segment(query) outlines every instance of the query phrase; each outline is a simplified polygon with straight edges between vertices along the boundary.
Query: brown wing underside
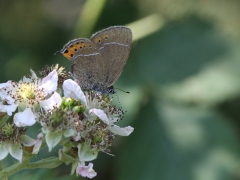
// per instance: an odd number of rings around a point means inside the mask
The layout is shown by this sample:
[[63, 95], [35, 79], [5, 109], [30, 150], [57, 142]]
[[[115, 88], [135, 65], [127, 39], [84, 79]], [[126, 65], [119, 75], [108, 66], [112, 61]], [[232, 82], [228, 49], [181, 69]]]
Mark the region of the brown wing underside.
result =
[[106, 72], [106, 80], [105, 80], [107, 87], [109, 87], [114, 84], [121, 74], [126, 63], [131, 49], [132, 37], [132, 33], [130, 29], [125, 27], [119, 26], [114, 26], [103, 30], [96, 33], [91, 37], [91, 41], [97, 46], [103, 58], [105, 64]]
[[[81, 87], [85, 89], [92, 89], [93, 86], [97, 83], [104, 83], [106, 78], [106, 70], [104, 61], [96, 45], [88, 39], [84, 38], [80, 38], [71, 41], [64, 47], [67, 47], [67, 51], [65, 50], [63, 48], [63, 55], [68, 58], [72, 61], [71, 72], [73, 76], [78, 82]], [[64, 51], [68, 52], [64, 54]]]

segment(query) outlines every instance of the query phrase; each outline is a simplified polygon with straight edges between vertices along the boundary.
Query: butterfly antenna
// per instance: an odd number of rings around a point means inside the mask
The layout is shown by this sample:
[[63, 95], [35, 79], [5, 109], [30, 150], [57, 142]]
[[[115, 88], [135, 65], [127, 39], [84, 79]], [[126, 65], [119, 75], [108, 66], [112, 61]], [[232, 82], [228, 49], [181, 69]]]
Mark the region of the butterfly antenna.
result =
[[130, 92], [122, 90], [123, 89], [118, 88], [114, 88], [114, 94], [116, 95], [118, 103], [123, 114], [127, 112], [128, 111], [124, 111], [121, 104], [118, 96], [115, 90], [116, 89], [121, 90], [121, 91], [126, 93], [130, 93]]
[[122, 90], [123, 89], [117, 88], [113, 88], [116, 89], [123, 91], [121, 92], [129, 93], [130, 95], [130, 92]]
[[60, 53], [60, 51], [56, 51], [54, 54], [54, 56], [59, 53]]
[[120, 107], [120, 110], [122, 111], [123, 115], [126, 111], [123, 111], [123, 109], [118, 96], [116, 92], [114, 94], [116, 95], [118, 103]]

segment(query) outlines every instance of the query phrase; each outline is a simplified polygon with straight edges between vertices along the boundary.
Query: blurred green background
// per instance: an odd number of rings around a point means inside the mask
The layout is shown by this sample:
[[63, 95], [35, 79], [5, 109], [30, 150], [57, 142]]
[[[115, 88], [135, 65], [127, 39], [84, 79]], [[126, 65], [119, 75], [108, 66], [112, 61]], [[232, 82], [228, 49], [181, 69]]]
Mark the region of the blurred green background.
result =
[[[115, 157], [100, 153], [98, 158], [93, 161], [94, 167], [98, 174], [95, 180], [191, 180], [240, 180], [240, 35], [240, 0], [87, 0], [30, 0], [0, 0], [0, 83], [11, 79], [17, 81], [24, 75], [28, 75], [31, 67], [35, 72], [41, 70], [46, 64], [50, 65], [58, 63], [68, 70], [71, 64], [69, 60], [60, 55], [52, 55], [71, 39], [79, 37], [90, 37], [92, 33], [114, 25], [126, 25], [132, 29], [134, 40], [128, 62], [121, 76], [115, 86], [132, 93], [128, 94], [118, 91], [122, 106], [127, 112], [124, 120], [118, 124], [123, 126], [132, 125], [136, 130], [128, 137], [117, 137], [112, 151]], [[86, 179], [80, 177], [70, 176], [70, 166], [62, 165], [56, 169], [32, 170], [22, 171], [10, 177], [10, 180], [38, 180], [42, 179], [49, 180], [65, 180]], [[57, 153], [57, 147], [50, 153], [46, 151], [38, 155], [43, 158]], [[13, 159], [9, 157], [4, 164], [13, 163]]]

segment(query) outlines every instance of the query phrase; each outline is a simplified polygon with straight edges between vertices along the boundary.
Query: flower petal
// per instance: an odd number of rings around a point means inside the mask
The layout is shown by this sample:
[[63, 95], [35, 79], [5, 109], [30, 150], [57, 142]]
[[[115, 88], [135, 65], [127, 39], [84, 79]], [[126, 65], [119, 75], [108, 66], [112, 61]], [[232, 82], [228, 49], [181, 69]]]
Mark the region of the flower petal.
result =
[[36, 80], [38, 80], [39, 79], [36, 74], [31, 68], [30, 71], [32, 75], [31, 74], [31, 79]]
[[39, 84], [39, 88], [43, 88], [45, 92], [49, 93], [50, 94], [56, 90], [57, 89], [58, 75], [56, 70], [53, 70], [52, 72], [47, 75], [49, 76], [46, 76], [46, 77], [42, 79], [41, 83]]
[[108, 125], [109, 123], [109, 122], [108, 118], [106, 114], [103, 110], [99, 109], [96, 109], [94, 108], [89, 110], [89, 114], [92, 115], [94, 114], [101, 119], [104, 123]]
[[0, 106], [0, 112], [5, 112], [10, 116], [12, 115], [12, 111], [13, 113], [16, 110], [17, 106], [17, 105], [13, 103], [15, 102], [13, 98], [9, 96], [8, 92], [12, 90], [12, 88], [11, 81], [9, 81], [5, 83], [1, 83], [0, 86], [0, 101], [1, 99]]
[[38, 154], [39, 151], [41, 147], [42, 143], [43, 133], [39, 133], [37, 137], [37, 141], [36, 139], [34, 147], [32, 153], [33, 154]]
[[88, 166], [85, 166], [85, 163], [81, 163], [80, 165], [80, 162], [76, 170], [76, 173], [82, 176], [83, 177], [87, 177], [91, 179], [92, 178], [96, 176], [98, 174], [92, 169], [93, 165], [92, 163], [89, 163]]
[[129, 136], [133, 131], [135, 129], [130, 126], [128, 126], [124, 128], [122, 128], [116, 125], [113, 125], [106, 127], [112, 132], [118, 135], [123, 136]]
[[46, 142], [48, 146], [50, 152], [52, 149], [52, 148], [56, 146], [60, 141], [62, 137], [62, 133], [50, 132], [50, 131], [46, 133]]
[[6, 144], [1, 143], [0, 146], [0, 160], [3, 160], [8, 154], [8, 149]]
[[70, 79], [66, 79], [68, 80], [65, 80], [63, 84], [64, 96], [66, 97], [70, 97], [76, 99], [81, 100], [81, 102], [87, 106], [86, 99], [86, 98], [80, 87], [77, 83]]
[[4, 83], [0, 83], [0, 90], [4, 88], [4, 89], [7, 88], [11, 88], [11, 84], [9, 80], [8, 82]]
[[91, 148], [85, 143], [81, 143], [83, 144], [80, 144], [76, 147], [78, 147], [78, 155], [81, 162], [90, 161], [96, 159], [98, 154], [98, 151], [95, 151], [91, 150]]
[[12, 113], [15, 112], [15, 111], [18, 106], [14, 104], [8, 105], [3, 105], [0, 101], [0, 112], [5, 112], [10, 116], [12, 116]]
[[55, 107], [59, 107], [61, 105], [62, 101], [62, 99], [60, 95], [56, 92], [54, 92], [54, 94], [48, 99], [40, 102], [40, 106], [43, 107], [47, 112], [47, 110], [51, 110]]
[[1, 100], [7, 101], [9, 103], [11, 104], [15, 101], [11, 98], [12, 102], [9, 102], [8, 101], [9, 101], [8, 98], [9, 97], [11, 96], [7, 95], [9, 94], [7, 93], [13, 89], [11, 82], [12, 81], [9, 81], [5, 83], [0, 83], [0, 94]]
[[16, 143], [11, 145], [10, 144], [9, 151], [11, 155], [11, 156], [20, 161], [21, 164], [22, 159], [23, 151], [20, 143]]
[[14, 124], [15, 122], [16, 126], [20, 127], [31, 126], [34, 124], [35, 124], [36, 120], [35, 118], [36, 118], [35, 114], [32, 112], [31, 108], [27, 108], [22, 112], [20, 112], [15, 114], [13, 120], [14, 118]]
[[77, 133], [76, 135], [72, 137], [74, 141], [78, 141], [82, 138], [81, 137], [80, 133]]

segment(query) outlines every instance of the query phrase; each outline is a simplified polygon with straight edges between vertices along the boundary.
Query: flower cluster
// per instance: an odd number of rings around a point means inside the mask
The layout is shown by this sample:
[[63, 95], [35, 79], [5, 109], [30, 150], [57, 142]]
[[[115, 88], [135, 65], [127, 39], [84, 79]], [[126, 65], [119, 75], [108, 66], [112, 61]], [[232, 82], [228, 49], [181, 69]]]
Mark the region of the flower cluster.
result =
[[[20, 162], [23, 161], [25, 153], [32, 154], [37, 154], [46, 143], [50, 152], [56, 145], [60, 144], [62, 148], [59, 151], [59, 159], [63, 162], [72, 164], [72, 174], [76, 171], [76, 175], [80, 175], [84, 177], [92, 178], [96, 176], [92, 163], [84, 164], [95, 159], [100, 151], [110, 154], [110, 147], [112, 146], [114, 138], [118, 135], [123, 136], [128, 136], [133, 132], [133, 128], [129, 126], [124, 128], [117, 126], [116, 122], [123, 118], [124, 113], [121, 108], [117, 108], [111, 104], [111, 100], [108, 95], [103, 94], [99, 94], [91, 90], [83, 91], [77, 83], [69, 78], [63, 71], [63, 68], [59, 69], [56, 65], [55, 68], [48, 68], [40, 74], [46, 77], [40, 78], [31, 70], [31, 77], [24, 77], [18, 82], [9, 81], [0, 85], [0, 160], [4, 159], [9, 153]], [[37, 137], [37, 139], [33, 139], [26, 135], [26, 129], [35, 124], [38, 123], [41, 125], [41, 131]], [[9, 117], [13, 117], [13, 122], [9, 121]]]

